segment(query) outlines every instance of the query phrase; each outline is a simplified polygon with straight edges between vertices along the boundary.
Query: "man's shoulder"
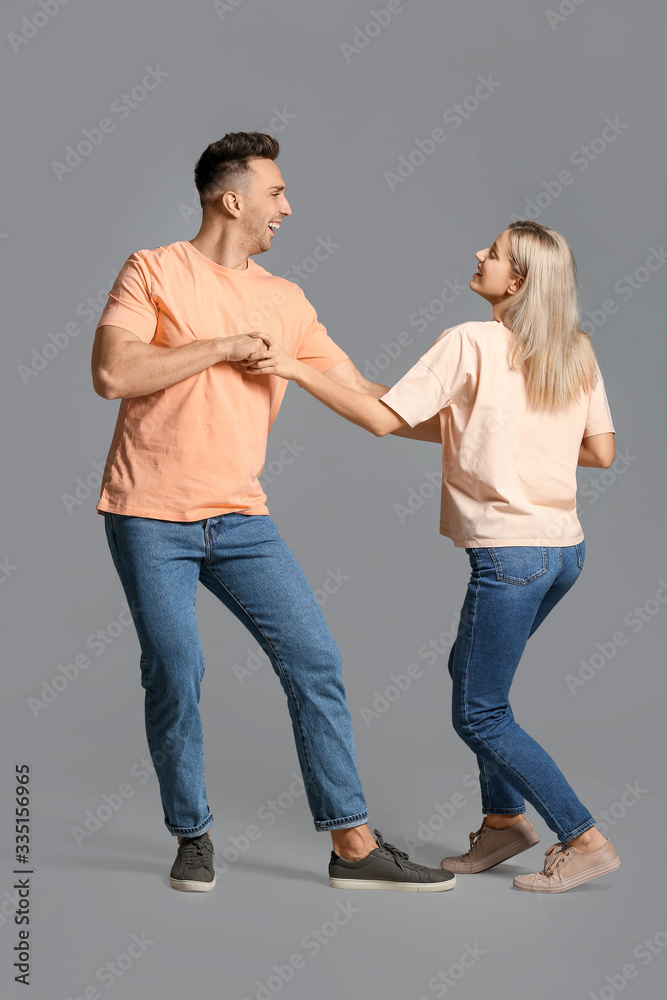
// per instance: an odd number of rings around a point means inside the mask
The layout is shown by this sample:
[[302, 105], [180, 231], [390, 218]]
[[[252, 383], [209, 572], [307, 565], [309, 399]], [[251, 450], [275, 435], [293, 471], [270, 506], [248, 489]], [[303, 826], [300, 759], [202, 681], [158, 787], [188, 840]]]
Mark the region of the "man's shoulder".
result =
[[280, 293], [280, 304], [289, 304], [295, 308], [312, 308], [303, 290], [300, 285], [279, 275], [275, 275], [259, 264], [251, 256], [255, 279], [265, 282], [270, 294]]
[[252, 262], [256, 277], [260, 277], [265, 280], [270, 281], [280, 288], [286, 293], [305, 298], [305, 294], [300, 285], [281, 276], [273, 273], [257, 262], [255, 257], [249, 258]]

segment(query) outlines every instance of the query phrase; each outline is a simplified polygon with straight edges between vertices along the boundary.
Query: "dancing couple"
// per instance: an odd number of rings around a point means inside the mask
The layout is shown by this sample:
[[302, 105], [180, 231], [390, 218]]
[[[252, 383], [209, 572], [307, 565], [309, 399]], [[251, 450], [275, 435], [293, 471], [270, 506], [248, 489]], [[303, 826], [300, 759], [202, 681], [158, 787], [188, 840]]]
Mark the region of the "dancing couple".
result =
[[[194, 613], [199, 581], [244, 625], [269, 658], [286, 696], [306, 796], [316, 830], [332, 834], [329, 880], [333, 887], [439, 892], [455, 887], [456, 875], [482, 872], [538, 844], [539, 836], [525, 813], [527, 802], [557, 838], [539, 871], [514, 877], [515, 888], [535, 892], [560, 892], [618, 868], [621, 860], [550, 755], [515, 721], [508, 694], [528, 639], [579, 578], [585, 559], [584, 535], [576, 513], [576, 466], [608, 467], [614, 459], [614, 430], [602, 375], [588, 336], [579, 327], [575, 260], [561, 235], [534, 221], [513, 222], [476, 256], [477, 266], [468, 286], [492, 307], [492, 318], [446, 328], [392, 388], [368, 381], [330, 337], [299, 286], [269, 273], [252, 258], [268, 250], [290, 208], [276, 159], [280, 144], [268, 134], [235, 132], [209, 145], [194, 166], [204, 216], [195, 238], [130, 254], [116, 278], [96, 329], [91, 365], [94, 389], [104, 399], [121, 399], [96, 510], [104, 517], [108, 545], [131, 611], [140, 645], [147, 742], [158, 778], [165, 825], [179, 843], [169, 882], [176, 890], [209, 891], [216, 882], [199, 704], [205, 661]], [[453, 728], [478, 759], [483, 817], [467, 851], [432, 868], [417, 863], [370, 827], [343, 682], [341, 656], [310, 585], [270, 516], [259, 477], [265, 461], [267, 438], [291, 379], [327, 407], [376, 436], [391, 434], [440, 444], [443, 462], [440, 531], [468, 554], [471, 573], [450, 658]]]

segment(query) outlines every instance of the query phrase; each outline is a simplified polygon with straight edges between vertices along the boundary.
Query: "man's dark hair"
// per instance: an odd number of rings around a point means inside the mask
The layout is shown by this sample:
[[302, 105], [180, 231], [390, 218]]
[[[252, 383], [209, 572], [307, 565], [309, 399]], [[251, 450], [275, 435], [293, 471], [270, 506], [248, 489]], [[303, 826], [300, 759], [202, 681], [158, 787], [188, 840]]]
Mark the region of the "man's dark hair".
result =
[[240, 181], [250, 170], [249, 159], [257, 157], [275, 160], [279, 152], [279, 142], [268, 134], [256, 132], [237, 132], [227, 134], [221, 139], [210, 144], [199, 157], [194, 170], [195, 183], [198, 191], [202, 208], [232, 183]]

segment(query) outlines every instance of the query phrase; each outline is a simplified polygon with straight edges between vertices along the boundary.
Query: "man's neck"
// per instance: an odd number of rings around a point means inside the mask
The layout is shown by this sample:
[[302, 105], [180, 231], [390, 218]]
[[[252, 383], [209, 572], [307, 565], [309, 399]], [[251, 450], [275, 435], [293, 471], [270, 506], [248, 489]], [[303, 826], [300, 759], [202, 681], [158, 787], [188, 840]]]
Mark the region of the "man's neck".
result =
[[206, 231], [202, 227], [195, 237], [189, 241], [199, 252], [221, 266], [242, 271], [246, 270], [249, 266], [249, 258], [245, 253], [232, 243], [231, 239], [225, 234]]

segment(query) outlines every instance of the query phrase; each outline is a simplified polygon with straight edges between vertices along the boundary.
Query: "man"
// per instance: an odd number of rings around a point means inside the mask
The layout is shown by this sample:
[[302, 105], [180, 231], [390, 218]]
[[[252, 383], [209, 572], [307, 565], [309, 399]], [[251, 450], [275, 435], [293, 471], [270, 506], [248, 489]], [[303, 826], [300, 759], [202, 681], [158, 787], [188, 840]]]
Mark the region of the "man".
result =
[[[292, 213], [277, 163], [278, 141], [262, 133], [230, 133], [207, 147], [194, 168], [203, 214], [200, 230], [193, 239], [130, 254], [115, 281], [96, 330], [91, 358], [94, 390], [105, 399], [122, 399], [96, 510], [104, 515], [108, 544], [131, 610], [140, 644], [147, 740], [159, 782], [165, 825], [180, 843], [169, 881], [176, 890], [207, 891], [215, 885], [210, 811], [204, 786], [202, 725], [198, 706], [205, 665], [193, 606], [199, 580], [239, 619], [266, 652], [286, 694], [301, 771], [316, 830], [331, 832], [330, 883], [334, 887], [438, 891], [453, 888], [456, 879], [451, 872], [419, 866], [368, 826], [368, 813], [358, 773], [352, 727], [343, 685], [340, 654], [310, 586], [270, 516], [258, 477], [264, 464], [268, 436], [287, 386], [278, 376], [252, 376], [238, 363], [258, 349], [252, 331], [262, 327], [300, 360], [345, 385], [380, 397], [388, 388], [367, 381], [326, 332], [299, 286], [269, 273], [251, 258], [268, 250], [283, 219]], [[397, 434], [440, 442], [438, 418]]]

